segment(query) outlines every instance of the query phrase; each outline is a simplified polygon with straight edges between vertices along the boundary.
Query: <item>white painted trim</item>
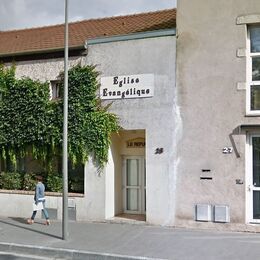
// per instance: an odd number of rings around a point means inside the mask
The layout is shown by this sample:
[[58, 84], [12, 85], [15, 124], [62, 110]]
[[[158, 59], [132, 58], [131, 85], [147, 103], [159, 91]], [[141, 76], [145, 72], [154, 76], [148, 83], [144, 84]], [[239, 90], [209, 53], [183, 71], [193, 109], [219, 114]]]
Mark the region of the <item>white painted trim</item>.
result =
[[255, 85], [260, 85], [260, 81], [252, 81], [248, 84], [250, 84], [250, 86]]
[[109, 148], [108, 155], [108, 162], [105, 169], [105, 218], [107, 219], [113, 217], [114, 217], [115, 213], [115, 165], [113, 159], [111, 148]]
[[241, 58], [246, 57], [246, 48], [238, 48], [236, 53], [237, 55], [237, 57]]
[[250, 112], [250, 105], [251, 107], [250, 100], [250, 86], [249, 82], [251, 81], [250, 78], [251, 73], [250, 72], [251, 65], [250, 64], [251, 59], [250, 58], [250, 35], [249, 28], [247, 28], [246, 48], [246, 80], [247, 84], [246, 91], [246, 114], [249, 114]]
[[256, 111], [248, 111], [246, 114], [246, 116], [253, 116], [251, 117], [256, 116], [260, 116], [260, 111], [258, 110]]
[[248, 15], [244, 15], [238, 16], [236, 21], [237, 23], [237, 25], [250, 24], [260, 23], [260, 15], [258, 14], [250, 14]]
[[260, 56], [260, 52], [256, 52], [258, 53], [250, 53], [250, 56], [253, 57], [259, 57]]
[[250, 223], [250, 203], [249, 198], [250, 198], [248, 190], [248, 186], [250, 182], [249, 178], [250, 172], [250, 136], [248, 135], [246, 135], [245, 152], [245, 218], [246, 224], [249, 223]]
[[247, 83], [245, 82], [237, 82], [237, 90], [246, 90], [247, 88]]
[[246, 115], [251, 116], [260, 116], [260, 110], [251, 110], [251, 86], [256, 85], [260, 85], [260, 81], [252, 81], [252, 57], [258, 57], [260, 56], [260, 52], [256, 53], [251, 53], [250, 33], [249, 27], [247, 27], [246, 49], [246, 80], [247, 84], [246, 89]]
[[246, 146], [246, 183], [245, 187], [246, 197], [246, 222], [251, 224], [254, 223], [260, 223], [260, 219], [253, 219], [253, 191], [255, 190], [260, 191], [260, 187], [254, 187], [252, 184], [252, 175], [253, 170], [252, 157], [252, 138], [255, 137], [260, 137], [260, 134], [249, 134], [251, 135], [247, 135]]

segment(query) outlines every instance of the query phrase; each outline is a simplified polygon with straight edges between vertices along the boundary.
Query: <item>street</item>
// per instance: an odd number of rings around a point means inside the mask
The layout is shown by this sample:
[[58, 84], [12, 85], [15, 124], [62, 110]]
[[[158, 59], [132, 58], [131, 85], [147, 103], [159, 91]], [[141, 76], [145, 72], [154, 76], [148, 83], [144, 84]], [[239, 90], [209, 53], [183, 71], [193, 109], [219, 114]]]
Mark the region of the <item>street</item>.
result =
[[52, 222], [50, 226], [43, 225], [43, 221], [39, 220], [33, 225], [26, 225], [25, 219], [9, 218], [0, 218], [0, 251], [8, 253], [25, 254], [60, 259], [89, 259], [115, 259], [153, 259], [196, 260], [206, 259], [219, 260], [256, 260], [260, 254], [260, 233], [238, 232], [174, 228], [157, 226], [152, 226], [144, 224], [108, 223], [69, 222], [69, 239], [65, 241], [61, 239], [61, 222]]

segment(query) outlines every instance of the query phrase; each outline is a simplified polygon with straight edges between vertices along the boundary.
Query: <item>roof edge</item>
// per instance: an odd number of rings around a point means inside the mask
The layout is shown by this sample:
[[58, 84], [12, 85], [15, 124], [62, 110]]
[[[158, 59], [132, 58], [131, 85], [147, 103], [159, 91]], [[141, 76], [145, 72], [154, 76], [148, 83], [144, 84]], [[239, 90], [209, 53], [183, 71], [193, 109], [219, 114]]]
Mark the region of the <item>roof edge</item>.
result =
[[[26, 51], [16, 52], [4, 53], [0, 53], [0, 57], [20, 56], [27, 55], [32, 55], [42, 53], [40, 54], [48, 53], [59, 52], [64, 50], [64, 47], [60, 47], [58, 48], [40, 49]], [[78, 46], [69, 46], [69, 50], [76, 50], [85, 49], [85, 47], [84, 45], [80, 45]]]
[[168, 36], [175, 36], [176, 34], [176, 30], [175, 28], [173, 29], [168, 29], [152, 31], [142, 32], [135, 33], [129, 34], [112, 36], [108, 37], [100, 37], [92, 39], [86, 40], [85, 46], [98, 44], [114, 42], [121, 41], [133, 40], [142, 39], [159, 37]]

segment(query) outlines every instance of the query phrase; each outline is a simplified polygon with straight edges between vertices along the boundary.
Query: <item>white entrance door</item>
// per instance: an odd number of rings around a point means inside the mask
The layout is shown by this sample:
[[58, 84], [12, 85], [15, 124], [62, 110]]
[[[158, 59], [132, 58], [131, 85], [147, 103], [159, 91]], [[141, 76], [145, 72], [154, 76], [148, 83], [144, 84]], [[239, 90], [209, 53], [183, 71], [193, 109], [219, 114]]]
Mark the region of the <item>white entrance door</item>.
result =
[[247, 213], [249, 222], [254, 223], [260, 223], [260, 135], [253, 135], [250, 137], [249, 146], [249, 154], [248, 163], [247, 184], [247, 202], [248, 204], [247, 209]]
[[128, 156], [124, 158], [123, 165], [123, 189], [124, 211], [125, 213], [140, 214], [145, 214], [146, 201], [145, 203], [146, 186], [145, 161], [143, 156]]

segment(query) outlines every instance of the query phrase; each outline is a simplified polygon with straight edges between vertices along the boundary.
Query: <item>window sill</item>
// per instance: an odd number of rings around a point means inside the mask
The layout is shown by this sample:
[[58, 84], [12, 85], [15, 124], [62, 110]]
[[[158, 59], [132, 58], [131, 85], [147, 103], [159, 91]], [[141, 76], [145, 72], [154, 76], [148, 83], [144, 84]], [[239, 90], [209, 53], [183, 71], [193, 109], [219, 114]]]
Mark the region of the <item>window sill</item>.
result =
[[258, 112], [252, 112], [254, 113], [250, 112], [246, 113], [245, 117], [260, 117], [260, 111]]
[[58, 102], [62, 101], [62, 98], [60, 97], [56, 98], [51, 98], [50, 101], [53, 102]]

